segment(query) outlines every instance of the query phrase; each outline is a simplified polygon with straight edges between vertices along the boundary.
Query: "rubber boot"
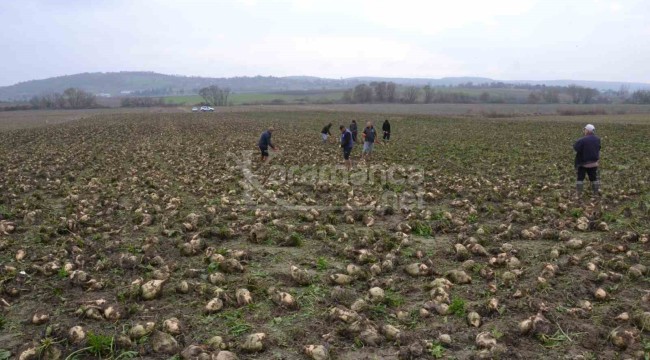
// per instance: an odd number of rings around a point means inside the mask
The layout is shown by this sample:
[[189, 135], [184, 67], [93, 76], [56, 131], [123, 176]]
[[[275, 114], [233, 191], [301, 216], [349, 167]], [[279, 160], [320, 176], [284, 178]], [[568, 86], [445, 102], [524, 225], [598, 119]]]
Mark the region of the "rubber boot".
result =
[[600, 186], [600, 182], [598, 181], [596, 181], [591, 183], [592, 191], [595, 196], [599, 196], [601, 195], [599, 190]]
[[582, 195], [584, 188], [584, 183], [582, 182], [577, 182], [576, 185], [577, 196], [579, 199]]

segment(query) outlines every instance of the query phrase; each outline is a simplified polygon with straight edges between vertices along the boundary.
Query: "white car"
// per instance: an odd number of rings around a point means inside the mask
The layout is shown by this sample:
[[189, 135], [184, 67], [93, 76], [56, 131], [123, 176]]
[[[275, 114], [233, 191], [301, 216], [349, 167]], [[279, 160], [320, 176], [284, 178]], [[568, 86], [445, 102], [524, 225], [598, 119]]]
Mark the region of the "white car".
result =
[[209, 106], [202, 106], [200, 109], [201, 112], [213, 112], [214, 110], [215, 109]]
[[191, 111], [194, 112], [198, 112], [199, 110], [199, 108], [197, 107], [192, 107]]

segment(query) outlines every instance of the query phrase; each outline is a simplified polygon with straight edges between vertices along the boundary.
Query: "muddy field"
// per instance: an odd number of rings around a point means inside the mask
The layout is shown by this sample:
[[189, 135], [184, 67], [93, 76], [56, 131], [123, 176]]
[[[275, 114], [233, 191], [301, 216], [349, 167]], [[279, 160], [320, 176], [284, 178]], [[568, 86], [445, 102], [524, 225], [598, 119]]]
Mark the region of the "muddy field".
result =
[[[204, 114], [178, 113], [92, 114], [58, 124], [19, 129], [21, 124], [2, 127], [0, 137], [0, 359], [131, 359], [439, 359], [495, 358], [500, 359], [646, 359], [650, 356], [650, 285], [648, 280], [650, 217], [650, 121], [646, 115], [488, 119], [321, 111], [251, 111]], [[341, 169], [342, 154], [335, 142], [321, 144], [319, 130], [330, 121], [335, 140], [339, 123], [375, 121], [378, 129], [387, 117], [394, 129], [390, 144], [378, 144], [370, 161], [359, 161], [361, 145], [354, 146], [355, 168], [349, 173]], [[603, 197], [575, 198], [572, 144], [586, 122], [593, 122], [603, 140], [601, 170]], [[262, 130], [275, 125], [274, 142], [280, 147], [267, 166], [258, 163], [256, 144]]]

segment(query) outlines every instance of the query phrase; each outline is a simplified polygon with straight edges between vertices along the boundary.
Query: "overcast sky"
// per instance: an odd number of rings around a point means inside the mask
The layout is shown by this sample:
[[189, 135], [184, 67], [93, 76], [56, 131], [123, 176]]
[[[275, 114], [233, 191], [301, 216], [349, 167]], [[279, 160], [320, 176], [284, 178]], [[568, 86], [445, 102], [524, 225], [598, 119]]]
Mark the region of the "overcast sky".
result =
[[372, 0], [234, 0], [230, 1], [166, 0], [0, 0], [0, 85], [75, 73], [138, 70], [175, 74], [220, 77], [266, 75], [307, 75], [333, 78], [359, 76], [440, 78], [450, 76], [481, 76], [504, 80], [551, 80], [558, 79], [650, 82], [650, 0]]

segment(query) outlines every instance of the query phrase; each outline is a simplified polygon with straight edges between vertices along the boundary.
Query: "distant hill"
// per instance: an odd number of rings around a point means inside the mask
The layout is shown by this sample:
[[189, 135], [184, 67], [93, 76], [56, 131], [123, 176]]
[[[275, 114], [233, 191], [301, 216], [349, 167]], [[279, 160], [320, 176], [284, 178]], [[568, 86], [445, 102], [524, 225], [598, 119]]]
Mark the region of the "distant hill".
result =
[[[236, 92], [274, 92], [348, 89], [362, 83], [369, 83], [375, 81], [392, 81], [401, 85], [423, 86], [428, 84], [432, 86], [456, 86], [470, 82], [476, 84], [500, 81], [481, 77], [450, 77], [438, 79], [416, 78], [356, 77], [341, 79], [331, 79], [307, 76], [297, 76], [279, 77], [267, 76], [215, 78], [160, 74], [152, 72], [125, 72], [84, 73], [23, 82], [10, 86], [0, 87], [0, 101], [24, 101], [34, 96], [58, 92], [62, 92], [67, 88], [73, 87], [105, 96], [116, 96], [134, 94], [158, 96], [164, 95], [195, 94], [200, 88], [212, 85], [229, 88]], [[623, 84], [633, 91], [639, 89], [650, 89], [650, 84], [613, 82], [561, 80], [552, 81], [502, 81], [508, 83], [522, 83], [556, 85], [564, 85], [574, 84], [606, 90], [619, 90]]]
[[66, 88], [74, 87], [97, 94], [104, 94], [114, 96], [133, 94], [138, 92], [144, 95], [157, 95], [188, 94], [197, 93], [200, 88], [212, 85], [231, 88], [233, 91], [246, 92], [290, 91], [295, 90], [332, 89], [342, 88], [346, 86], [339, 80], [324, 79], [313, 77], [265, 77], [261, 76], [249, 77], [217, 78], [197, 77], [161, 74], [152, 72], [113, 72], [111, 73], [84, 73], [23, 82], [10, 86], [0, 87], [0, 100], [27, 100], [33, 96], [59, 92], [63, 92]]
[[474, 84], [487, 83], [498, 81], [489, 78], [477, 77], [447, 77], [438, 79], [424, 78], [395, 78], [373, 77], [355, 77], [347, 79], [347, 80], [367, 83], [375, 81], [379, 82], [382, 81], [392, 81], [401, 85], [414, 86], [422, 86], [429, 85], [434, 87], [437, 86], [456, 86], [461, 84], [465, 84], [470, 82]]

